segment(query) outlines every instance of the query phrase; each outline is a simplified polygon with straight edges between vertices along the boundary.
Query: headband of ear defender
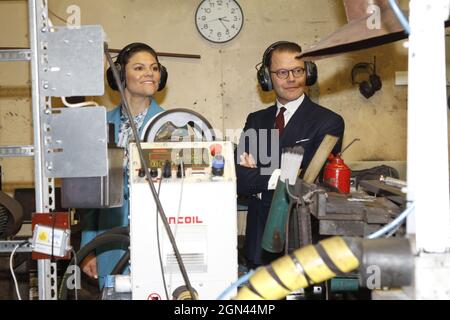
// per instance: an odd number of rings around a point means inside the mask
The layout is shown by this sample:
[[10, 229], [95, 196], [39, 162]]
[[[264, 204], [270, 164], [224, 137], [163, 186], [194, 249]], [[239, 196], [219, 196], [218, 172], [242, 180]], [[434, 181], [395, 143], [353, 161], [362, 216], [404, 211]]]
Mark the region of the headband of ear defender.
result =
[[[161, 75], [160, 80], [157, 91], [163, 90], [166, 84], [168, 76], [167, 69], [163, 65], [159, 63], [156, 52], [152, 48], [146, 44], [142, 43], [131, 43], [123, 48], [118, 55], [114, 63], [119, 73], [121, 83], [125, 85], [125, 81], [126, 77], [125, 72], [125, 63], [131, 55], [136, 52], [143, 51], [151, 52], [155, 56], [159, 66]], [[110, 66], [106, 73], [108, 85], [115, 91], [119, 91], [118, 86], [114, 78], [113, 73]]]
[[[272, 52], [280, 46], [284, 44], [293, 44], [297, 46], [301, 49], [300, 45], [287, 41], [278, 41], [269, 46], [264, 52], [262, 60], [261, 65], [257, 71], [257, 78], [262, 90], [265, 91], [269, 91], [273, 90], [273, 86], [272, 81], [270, 75], [270, 71], [268, 66], [270, 61]], [[305, 61], [306, 86], [310, 86], [314, 85], [317, 81], [318, 75], [317, 67], [315, 63], [311, 61]]]

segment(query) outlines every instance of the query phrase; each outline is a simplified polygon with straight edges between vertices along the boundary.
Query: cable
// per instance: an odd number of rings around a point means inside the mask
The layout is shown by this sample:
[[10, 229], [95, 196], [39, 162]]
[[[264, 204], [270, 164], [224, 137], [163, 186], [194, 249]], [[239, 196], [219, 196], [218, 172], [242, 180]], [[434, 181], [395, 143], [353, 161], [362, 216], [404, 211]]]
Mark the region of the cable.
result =
[[389, 0], [389, 4], [395, 15], [400, 23], [404, 29], [405, 32], [408, 36], [410, 33], [410, 26], [408, 21], [403, 13], [399, 7], [396, 1], [397, 0]]
[[[317, 190], [313, 190], [307, 193], [303, 196], [303, 199], [305, 203], [311, 203], [312, 200], [311, 199], [314, 194], [321, 192], [323, 192], [323, 190], [321, 189], [315, 189]], [[328, 196], [327, 193], [324, 193], [326, 198]]]
[[118, 227], [115, 227], [111, 229], [105, 231], [98, 235], [98, 236], [103, 235], [116, 234], [120, 234], [124, 235], [129, 236], [129, 232], [130, 232], [129, 226], [122, 226]]
[[70, 24], [65, 19], [58, 15], [54, 12], [52, 10], [48, 9], [48, 12], [54, 16], [61, 21], [67, 24]]
[[242, 276], [235, 282], [226, 289], [218, 296], [217, 300], [225, 300], [225, 297], [230, 294], [231, 291], [240, 286], [248, 281], [248, 280], [255, 272], [254, 270], [250, 270], [249, 272]]
[[[176, 239], [178, 227], [178, 223], [181, 211], [182, 198], [183, 194], [184, 176], [184, 167], [183, 162], [184, 161], [180, 160], [181, 174], [181, 179], [180, 194], [177, 212], [176, 221], [175, 219], [174, 238]], [[171, 269], [170, 271], [170, 278], [169, 283], [171, 287], [172, 285], [172, 278], [173, 274]], [[192, 299], [195, 300], [195, 298]]]
[[133, 134], [142, 165], [144, 169], [147, 180], [160, 216], [170, 241], [182, 275], [184, 282], [190, 293], [192, 298], [195, 299], [196, 297], [195, 293], [192, 287], [186, 271], [186, 269], [181, 257], [165, 213], [160, 200], [157, 195], [155, 187], [151, 177], [150, 177], [148, 165], [144, 155], [136, 126], [133, 120], [133, 116], [129, 107], [126, 99], [123, 85], [120, 79], [119, 73], [116, 66], [112, 60], [111, 56], [108, 49], [108, 45], [105, 41], [104, 46], [104, 51], [118, 87], [122, 101], [122, 106], [130, 122]]
[[[289, 185], [289, 179], [286, 179], [285, 183], [286, 187], [286, 191], [290, 199], [288, 207], [287, 216], [285, 226], [285, 254], [288, 254], [289, 244], [289, 230], [291, 214], [295, 204], [297, 207], [297, 213], [298, 211], [298, 205], [300, 201], [300, 198], [295, 196], [290, 192]], [[303, 200], [302, 203], [304, 204]]]
[[286, 185], [286, 191], [289, 197], [296, 201], [296, 202], [300, 202], [302, 200], [303, 203], [303, 199], [301, 199], [298, 197], [294, 195], [290, 192], [289, 185], [289, 179], [286, 179], [285, 183]]
[[182, 197], [183, 193], [184, 177], [184, 167], [182, 159], [180, 162], [181, 168], [181, 179], [180, 194], [178, 206], [176, 219], [175, 224], [174, 236], [176, 239], [177, 230], [178, 226], [178, 222], [181, 211]]
[[[156, 228], [157, 246], [159, 259], [160, 265], [161, 274], [163, 282], [164, 289], [166, 297], [166, 300], [169, 300], [169, 296], [167, 288], [166, 279], [165, 279], [163, 263], [161, 251], [161, 247], [159, 235], [159, 221], [158, 210], [156, 210]], [[163, 178], [161, 177], [157, 193], [159, 197], [160, 195], [161, 186]]]
[[[299, 191], [300, 197], [298, 197], [291, 193], [289, 185], [289, 179], [286, 179], [286, 191], [290, 199], [288, 209], [287, 217], [285, 227], [285, 254], [289, 254], [289, 228], [291, 215], [291, 211], [295, 208], [293, 207], [296, 206], [297, 215], [297, 219], [301, 217], [300, 207], [304, 207], [306, 206], [304, 197], [300, 196], [303, 194], [303, 185], [302, 183], [299, 185], [300, 189]], [[299, 223], [294, 222], [294, 236], [299, 236], [303, 230], [297, 229]]]
[[[121, 274], [123, 273], [123, 270], [129, 261], [130, 257], [130, 251], [128, 248], [117, 263], [112, 270], [110, 274], [112, 275]], [[120, 227], [116, 227], [105, 232], [101, 234], [103, 235], [108, 234], [123, 234], [127, 236], [129, 236], [129, 227], [127, 226], [124, 226]]]
[[61, 99], [63, 103], [66, 107], [73, 108], [79, 107], [92, 106], [98, 106], [98, 103], [94, 101], [90, 101], [78, 103], [73, 104], [68, 102], [67, 103], [66, 97], [61, 97]]
[[75, 266], [74, 271], [75, 269], [75, 278], [74, 282], [75, 294], [75, 300], [78, 300], [77, 291], [78, 287], [77, 286], [77, 274], [79, 269], [78, 266], [77, 259], [77, 255], [73, 247], [71, 247], [71, 250], [74, 256], [74, 262], [73, 266]]
[[[294, 201], [290, 201], [289, 203], [287, 215], [287, 218], [285, 226], [285, 254], [288, 254], [289, 252], [289, 238], [290, 234], [289, 233], [289, 229], [290, 223], [291, 213], [295, 205], [297, 205], [297, 213], [298, 211], [298, 202]], [[294, 234], [295, 236], [295, 231]]]
[[175, 226], [175, 231], [174, 233], [176, 237], [178, 223], [178, 219], [180, 215], [181, 211], [182, 199], [183, 194], [184, 178], [184, 165], [182, 160], [180, 161], [181, 171], [181, 181], [180, 192], [180, 196], [178, 206], [177, 214], [177, 218]]
[[112, 275], [122, 274], [124, 270], [123, 270], [124, 268], [127, 264], [130, 258], [130, 251], [129, 249], [125, 251], [125, 252], [115, 266], [111, 272], [111, 276]]
[[17, 249], [22, 245], [19, 244], [17, 245], [16, 245], [11, 254], [9, 264], [11, 275], [12, 275], [15, 286], [16, 293], [19, 300], [22, 300], [19, 290], [17, 281], [13, 267], [13, 258]]
[[371, 239], [375, 239], [380, 237], [386, 233], [387, 233], [403, 222], [412, 211], [414, 207], [414, 205], [412, 204], [402, 212], [398, 217], [388, 224], [379, 230], [371, 234], [366, 238]]

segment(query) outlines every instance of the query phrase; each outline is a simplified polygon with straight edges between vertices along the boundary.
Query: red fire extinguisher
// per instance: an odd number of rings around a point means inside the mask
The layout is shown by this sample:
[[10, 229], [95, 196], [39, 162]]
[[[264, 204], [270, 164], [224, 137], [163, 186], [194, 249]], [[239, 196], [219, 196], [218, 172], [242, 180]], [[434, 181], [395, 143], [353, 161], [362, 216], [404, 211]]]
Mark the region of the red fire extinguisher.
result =
[[354, 139], [351, 143], [344, 148], [342, 152], [336, 155], [330, 154], [328, 158], [328, 162], [324, 169], [324, 183], [336, 187], [340, 193], [350, 193], [350, 178], [351, 172], [350, 168], [346, 165], [341, 157], [344, 151], [351, 145], [356, 141], [358, 141], [361, 139]]

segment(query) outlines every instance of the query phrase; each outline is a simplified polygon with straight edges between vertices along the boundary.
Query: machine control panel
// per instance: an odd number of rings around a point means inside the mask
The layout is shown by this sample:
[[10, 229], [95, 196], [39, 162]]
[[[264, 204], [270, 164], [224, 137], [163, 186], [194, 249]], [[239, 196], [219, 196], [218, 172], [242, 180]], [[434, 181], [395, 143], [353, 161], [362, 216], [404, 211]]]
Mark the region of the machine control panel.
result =
[[[234, 162], [233, 148], [231, 142], [215, 141], [213, 142], [154, 142], [142, 143], [143, 153], [147, 163], [151, 178], [155, 181], [163, 179], [168, 181], [183, 179], [195, 181], [208, 181], [234, 179], [235, 176], [234, 167], [230, 162]], [[131, 144], [132, 162], [130, 175], [135, 183], [141, 182], [145, 183], [145, 173], [138, 154], [137, 149], [135, 144]]]

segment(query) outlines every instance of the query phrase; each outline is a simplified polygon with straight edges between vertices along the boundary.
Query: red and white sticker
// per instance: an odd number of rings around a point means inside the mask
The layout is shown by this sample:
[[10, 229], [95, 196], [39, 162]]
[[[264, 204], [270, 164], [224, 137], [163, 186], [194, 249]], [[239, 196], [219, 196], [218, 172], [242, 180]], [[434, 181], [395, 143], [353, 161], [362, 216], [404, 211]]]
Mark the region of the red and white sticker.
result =
[[147, 300], [161, 300], [161, 296], [159, 294], [155, 293], [151, 293], [148, 297]]

